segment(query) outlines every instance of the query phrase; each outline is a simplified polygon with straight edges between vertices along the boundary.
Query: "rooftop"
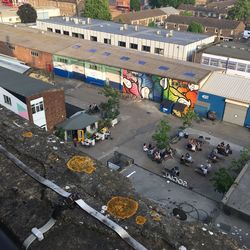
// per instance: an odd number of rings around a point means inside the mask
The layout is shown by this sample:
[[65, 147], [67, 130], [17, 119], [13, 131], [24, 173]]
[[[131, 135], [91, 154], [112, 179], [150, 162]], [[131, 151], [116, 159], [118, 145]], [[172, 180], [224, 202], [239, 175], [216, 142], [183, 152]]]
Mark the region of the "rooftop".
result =
[[169, 22], [181, 24], [185, 24], [189, 25], [193, 22], [197, 22], [201, 23], [204, 27], [212, 27], [222, 29], [236, 29], [241, 22], [239, 21], [224, 19], [220, 19], [218, 22], [218, 19], [206, 17], [202, 17], [184, 16], [174, 15], [170, 15], [165, 21], [165, 22]]
[[227, 74], [223, 74], [218, 72], [214, 72], [208, 79], [204, 85], [201, 89], [202, 92], [224, 97], [231, 100], [236, 101], [243, 102], [247, 104], [250, 104], [250, 78], [248, 78], [237, 76]]
[[129, 23], [132, 21], [137, 20], [153, 17], [161, 16], [166, 15], [175, 14], [179, 14], [179, 11], [172, 7], [166, 7], [164, 8], [159, 8], [144, 10], [139, 11], [135, 12], [124, 13], [116, 17], [115, 20], [120, 22]]
[[99, 32], [114, 34], [122, 36], [127, 36], [142, 39], [157, 41], [167, 43], [172, 43], [182, 45], [186, 45], [205, 39], [209, 37], [209, 35], [190, 33], [192, 32], [184, 32], [174, 31], [172, 36], [167, 37], [166, 35], [169, 34], [169, 30], [161, 29], [161, 33], [159, 34], [156, 33], [156, 29], [142, 26], [138, 26], [138, 31], [136, 31], [134, 25], [127, 25], [127, 29], [121, 30], [122, 25], [118, 23], [107, 21], [100, 20], [96, 19], [91, 19], [89, 25], [87, 22], [87, 18], [78, 18], [78, 22], [80, 22], [76, 24], [73, 19], [68, 21], [63, 17], [55, 17], [48, 19], [38, 21], [41, 23], [56, 24], [75, 28], [79, 28], [85, 30], [91, 30]]
[[204, 51], [204, 53], [233, 58], [241, 59], [250, 61], [250, 43], [246, 43], [228, 42], [224, 42], [207, 48]]
[[0, 33], [0, 41], [8, 41], [11, 45], [11, 43], [37, 50], [69, 57], [115, 67], [129, 69], [135, 71], [158, 75], [164, 77], [169, 77], [181, 80], [193, 82], [198, 82], [208, 75], [213, 71], [218, 70], [212, 67], [202, 66], [202, 65], [189, 62], [174, 60], [159, 56], [141, 52], [130, 50], [116, 46], [112, 46], [66, 36], [64, 36], [49, 32], [42, 32], [35, 29], [19, 27], [15, 27], [6, 25], [0, 25], [1, 32]]
[[11, 71], [11, 70], [0, 67], [0, 87], [22, 96], [27, 97], [46, 91], [56, 89], [56, 88], [49, 84], [39, 80]]

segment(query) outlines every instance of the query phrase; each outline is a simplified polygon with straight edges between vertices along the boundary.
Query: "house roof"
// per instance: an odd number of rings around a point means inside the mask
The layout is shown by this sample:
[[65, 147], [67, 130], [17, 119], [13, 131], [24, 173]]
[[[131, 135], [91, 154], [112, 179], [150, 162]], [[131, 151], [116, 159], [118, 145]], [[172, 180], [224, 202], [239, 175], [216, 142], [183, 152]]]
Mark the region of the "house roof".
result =
[[185, 24], [189, 25], [193, 22], [197, 22], [202, 24], [205, 27], [212, 27], [220, 29], [236, 29], [239, 25], [242, 22], [238, 21], [225, 19], [220, 19], [218, 22], [218, 19], [206, 17], [202, 17], [184, 16], [174, 15], [170, 15], [165, 21], [166, 23], [170, 23]]
[[7, 36], [9, 43], [17, 44], [29, 48], [33, 48], [37, 50], [68, 57], [92, 62], [110, 66], [113, 67], [131, 70], [160, 76], [164, 77], [168, 77], [180, 80], [193, 82], [197, 83], [212, 72], [219, 69], [189, 62], [171, 59], [161, 56], [150, 54], [110, 45], [80, 39], [56, 34], [55, 33], [38, 31], [34, 29], [14, 27], [7, 25], [0, 25], [0, 41], [6, 41]]
[[26, 72], [30, 69], [31, 69], [30, 67], [13, 58], [0, 54], [0, 67], [1, 67], [14, 71], [18, 73], [24, 74]]
[[180, 4], [178, 8], [178, 9], [182, 10], [193, 11], [197, 11], [212, 12], [220, 14], [227, 14], [228, 10], [233, 7], [236, 1], [237, 0], [229, 0], [225, 1], [220, 1], [209, 3], [205, 5], [195, 5], [197, 6], [190, 4]]
[[33, 95], [46, 91], [58, 89], [53, 86], [49, 84], [44, 82], [12, 71], [11, 70], [0, 67], [0, 87], [24, 97], [29, 97]]
[[172, 7], [166, 7], [164, 8], [159, 8], [143, 10], [135, 12], [124, 13], [116, 17], [114, 20], [117, 21], [125, 23], [131, 23], [132, 21], [139, 20], [147, 18], [155, 17], [160, 16], [174, 14], [179, 14], [179, 11]]
[[226, 42], [222, 43], [209, 47], [203, 50], [203, 53], [222, 56], [231, 58], [235, 58], [239, 59], [246, 60], [250, 61], [250, 42], [248, 43], [227, 42]]
[[90, 19], [90, 23], [87, 22], [87, 18], [77, 18], [79, 23], [75, 23], [73, 19], [68, 21], [63, 17], [54, 17], [49, 19], [37, 21], [38, 27], [42, 27], [42, 25], [51, 24], [54, 28], [56, 24], [57, 25], [63, 27], [70, 27], [71, 29], [75, 29], [79, 32], [85, 30], [95, 32], [99, 32], [112, 34], [116, 35], [136, 38], [141, 39], [151, 40], [152, 41], [165, 43], [182, 45], [185, 46], [196, 42], [200, 42], [204, 39], [211, 37], [211, 35], [205, 34], [199, 34], [195, 33], [187, 32], [174, 31], [174, 36], [166, 36], [169, 34], [169, 30], [161, 29], [160, 35], [156, 33], [156, 29], [143, 26], [139, 26], [137, 30], [135, 30], [135, 26], [128, 24], [126, 29], [119, 23], [109, 21], [105, 21], [97, 19]]
[[227, 98], [236, 101], [244, 102], [245, 103], [250, 104], [250, 79], [248, 78], [237, 76], [227, 74], [223, 74], [218, 72], [214, 72], [208, 79], [201, 89], [200, 91], [211, 94]]
[[57, 125], [56, 126], [65, 130], [76, 130], [85, 128], [96, 122], [100, 120], [100, 118], [96, 116], [92, 115], [89, 115], [83, 111], [84, 112], [79, 112], [75, 114], [61, 123]]

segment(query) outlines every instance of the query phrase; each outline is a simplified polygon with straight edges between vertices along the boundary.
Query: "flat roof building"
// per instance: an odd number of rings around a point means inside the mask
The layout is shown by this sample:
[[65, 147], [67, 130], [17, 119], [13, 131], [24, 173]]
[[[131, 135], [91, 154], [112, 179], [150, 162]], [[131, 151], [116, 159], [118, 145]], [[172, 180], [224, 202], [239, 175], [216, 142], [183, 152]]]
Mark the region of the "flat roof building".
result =
[[187, 32], [181, 32], [168, 30], [149, 28], [148, 27], [136, 26], [125, 24], [124, 25], [117, 23], [94, 19], [86, 18], [55, 17], [50, 19], [37, 21], [37, 28], [43, 30], [87, 40], [94, 42], [99, 42], [130, 49], [164, 56], [170, 58], [182, 60], [191, 60], [193, 52], [197, 49], [198, 46], [213, 43], [215, 36], [210, 36], [202, 34], [198, 34]]

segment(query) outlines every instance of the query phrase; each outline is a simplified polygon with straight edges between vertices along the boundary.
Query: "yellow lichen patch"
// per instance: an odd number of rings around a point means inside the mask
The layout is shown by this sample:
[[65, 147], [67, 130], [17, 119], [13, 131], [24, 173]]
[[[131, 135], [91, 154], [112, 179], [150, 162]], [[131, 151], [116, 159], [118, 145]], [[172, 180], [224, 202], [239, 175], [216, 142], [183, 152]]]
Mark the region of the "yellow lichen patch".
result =
[[156, 221], [161, 221], [161, 215], [156, 212], [157, 211], [152, 210], [151, 212], [150, 210], [150, 214], [153, 220]]
[[25, 132], [23, 132], [22, 135], [23, 137], [30, 138], [33, 136], [33, 133], [29, 131]]
[[93, 161], [90, 157], [86, 156], [73, 156], [67, 163], [67, 167], [71, 170], [75, 172], [84, 172], [88, 174], [94, 173], [93, 172], [97, 169], [94, 167], [94, 163]]
[[138, 202], [135, 201], [131, 199], [130, 198], [117, 196], [118, 197], [113, 197], [112, 199], [108, 201], [107, 205], [107, 209], [108, 213], [117, 218], [124, 219], [128, 218], [134, 215], [136, 212], [138, 208]]
[[147, 221], [146, 217], [142, 216], [137, 216], [136, 219], [136, 224], [141, 225], [145, 224], [146, 220]]
[[59, 160], [59, 158], [56, 154], [52, 153], [51, 152], [48, 156], [48, 160], [53, 161], [51, 162], [55, 162]]

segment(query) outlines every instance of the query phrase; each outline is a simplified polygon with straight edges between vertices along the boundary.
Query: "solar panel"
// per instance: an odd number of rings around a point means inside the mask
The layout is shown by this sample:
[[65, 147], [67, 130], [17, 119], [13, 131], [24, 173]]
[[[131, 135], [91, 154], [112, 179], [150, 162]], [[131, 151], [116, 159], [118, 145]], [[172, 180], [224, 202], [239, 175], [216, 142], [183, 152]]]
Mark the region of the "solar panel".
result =
[[77, 49], [78, 49], [82, 46], [80, 45], [76, 44], [72, 46], [72, 48]]
[[145, 61], [140, 60], [139, 59], [138, 64], [143, 65], [147, 64], [146, 63]]
[[104, 52], [103, 55], [106, 56], [110, 56], [112, 54], [109, 52]]
[[190, 77], [194, 77], [196, 74], [192, 72], [185, 72], [183, 75]]
[[88, 50], [88, 52], [94, 53], [98, 50], [96, 49], [92, 49]]
[[161, 66], [157, 68], [164, 71], [167, 71], [169, 68], [166, 66]]
[[131, 58], [124, 56], [120, 58], [120, 60], [127, 61]]

